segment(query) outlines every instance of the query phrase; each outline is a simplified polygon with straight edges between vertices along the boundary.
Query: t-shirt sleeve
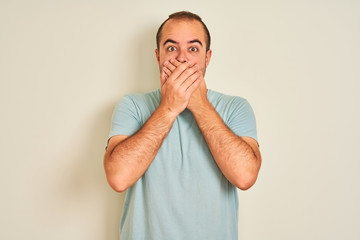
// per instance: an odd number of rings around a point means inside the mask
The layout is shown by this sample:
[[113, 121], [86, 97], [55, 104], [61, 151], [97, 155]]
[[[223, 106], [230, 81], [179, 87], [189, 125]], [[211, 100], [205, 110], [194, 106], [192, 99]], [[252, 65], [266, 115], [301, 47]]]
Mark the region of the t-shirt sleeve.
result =
[[126, 96], [120, 100], [116, 106], [113, 112], [112, 121], [109, 136], [109, 140], [112, 136], [119, 135], [125, 135], [130, 136], [137, 132], [141, 126], [139, 119], [138, 108], [136, 104], [130, 96]]
[[234, 101], [232, 112], [229, 118], [228, 122], [228, 126], [236, 135], [241, 136], [245, 136], [250, 137], [258, 141], [257, 138], [257, 132], [255, 115], [251, 106], [247, 100], [240, 98], [235, 98]]

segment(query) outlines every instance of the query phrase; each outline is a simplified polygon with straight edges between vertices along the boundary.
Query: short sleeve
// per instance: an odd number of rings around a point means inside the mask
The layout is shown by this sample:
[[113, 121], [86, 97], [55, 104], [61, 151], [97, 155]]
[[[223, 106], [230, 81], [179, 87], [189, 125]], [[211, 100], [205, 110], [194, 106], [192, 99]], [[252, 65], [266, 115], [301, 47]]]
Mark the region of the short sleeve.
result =
[[227, 123], [228, 126], [236, 135], [241, 136], [245, 136], [250, 137], [256, 140], [257, 142], [257, 132], [255, 115], [251, 106], [247, 100], [242, 98], [236, 97], [231, 105], [232, 107], [231, 113], [228, 118]]
[[130, 96], [126, 96], [120, 100], [116, 106], [113, 112], [112, 121], [109, 136], [109, 138], [116, 135], [125, 135], [129, 136], [132, 135], [138, 131], [141, 126], [136, 105]]

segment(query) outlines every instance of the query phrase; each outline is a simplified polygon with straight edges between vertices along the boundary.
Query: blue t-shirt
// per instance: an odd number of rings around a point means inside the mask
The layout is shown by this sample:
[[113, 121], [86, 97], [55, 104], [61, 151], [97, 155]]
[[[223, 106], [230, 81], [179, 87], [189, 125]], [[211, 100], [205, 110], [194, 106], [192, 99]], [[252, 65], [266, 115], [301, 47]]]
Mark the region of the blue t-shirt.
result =
[[[238, 240], [238, 197], [236, 187], [229, 183], [217, 166], [191, 112], [186, 108], [177, 118], [152, 163], [145, 173], [126, 193], [120, 227], [120, 240]], [[127, 95], [119, 102], [114, 110], [110, 136], [119, 135], [132, 135], [138, 131], [159, 105], [161, 94], [159, 89], [148, 93]], [[257, 139], [255, 118], [251, 106], [244, 98], [229, 96], [209, 90], [208, 98], [227, 126], [238, 136], [248, 136]]]

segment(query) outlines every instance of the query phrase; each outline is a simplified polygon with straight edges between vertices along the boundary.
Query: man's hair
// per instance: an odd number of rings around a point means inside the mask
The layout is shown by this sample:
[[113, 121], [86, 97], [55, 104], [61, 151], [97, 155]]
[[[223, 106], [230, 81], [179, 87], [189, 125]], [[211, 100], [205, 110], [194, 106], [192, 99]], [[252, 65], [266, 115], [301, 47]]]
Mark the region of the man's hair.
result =
[[208, 29], [204, 22], [202, 21], [201, 17], [196, 14], [186, 11], [179, 11], [181, 12], [176, 12], [170, 15], [169, 16], [160, 26], [158, 30], [156, 35], [156, 39], [157, 49], [159, 49], [160, 40], [162, 35], [162, 30], [165, 23], [171, 19], [178, 20], [193, 20], [198, 21], [202, 24], [206, 37], [206, 50], [207, 52], [210, 48], [211, 39], [209, 30]]

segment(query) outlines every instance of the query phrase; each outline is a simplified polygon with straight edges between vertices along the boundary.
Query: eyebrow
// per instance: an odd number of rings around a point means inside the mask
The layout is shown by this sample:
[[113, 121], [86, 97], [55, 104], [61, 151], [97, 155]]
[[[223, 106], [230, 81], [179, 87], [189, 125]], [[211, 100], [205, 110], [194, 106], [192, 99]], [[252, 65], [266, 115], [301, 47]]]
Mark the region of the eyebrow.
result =
[[[175, 42], [177, 41], [171, 39], [167, 39], [164, 43], [163, 46], [164, 46], [168, 43], [178, 44], [178, 42]], [[202, 42], [200, 40], [196, 39], [190, 41], [187, 43], [197, 43], [201, 45], [202, 46], [203, 46]]]
[[171, 43], [175, 44], [179, 43], [171, 39], [167, 39], [164, 43], [163, 45], [164, 47], [167, 43]]
[[202, 46], [203, 46], [202, 42], [200, 40], [196, 39], [188, 42], [191, 43], [198, 43]]

